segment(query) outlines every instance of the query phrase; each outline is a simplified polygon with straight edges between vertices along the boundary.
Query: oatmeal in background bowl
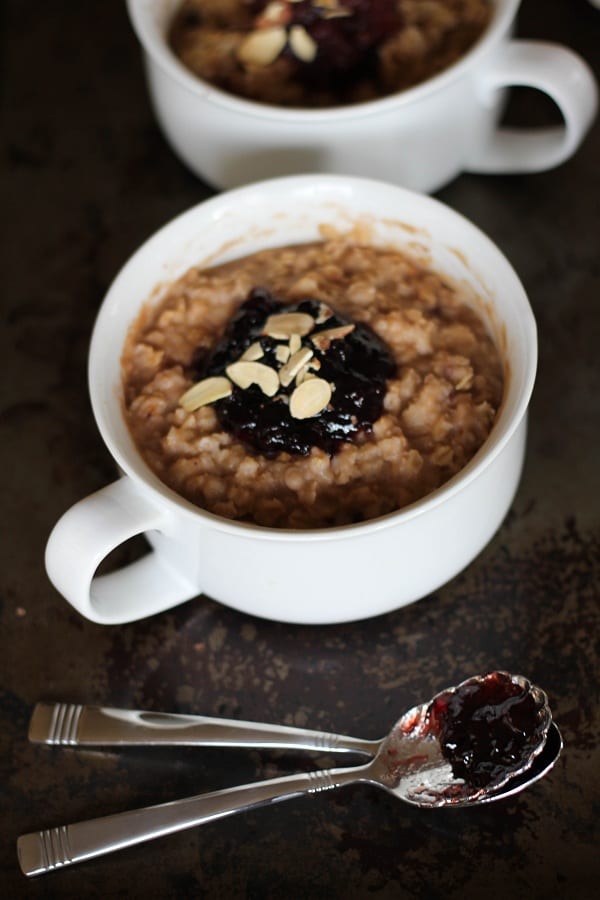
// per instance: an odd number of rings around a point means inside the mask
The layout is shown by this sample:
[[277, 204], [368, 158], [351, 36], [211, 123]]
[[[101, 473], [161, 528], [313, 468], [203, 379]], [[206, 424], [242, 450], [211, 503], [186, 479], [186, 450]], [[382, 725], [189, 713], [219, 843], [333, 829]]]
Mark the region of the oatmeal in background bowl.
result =
[[416, 502], [448, 481], [470, 461], [489, 436], [503, 397], [503, 364], [495, 344], [479, 314], [450, 279], [396, 249], [360, 243], [356, 234], [334, 235], [325, 227], [322, 242], [268, 249], [212, 268], [192, 268], [167, 289], [159, 304], [146, 306], [129, 334], [122, 362], [126, 418], [139, 451], [161, 480], [192, 503], [219, 516], [264, 526], [301, 529], [345, 525], [377, 518]]
[[244, 98], [273, 105], [304, 107], [325, 107], [368, 101], [413, 87], [451, 66], [475, 44], [491, 20], [492, 6], [489, 0], [314, 0], [183, 0], [172, 21], [168, 41], [177, 58], [195, 75], [223, 90]]

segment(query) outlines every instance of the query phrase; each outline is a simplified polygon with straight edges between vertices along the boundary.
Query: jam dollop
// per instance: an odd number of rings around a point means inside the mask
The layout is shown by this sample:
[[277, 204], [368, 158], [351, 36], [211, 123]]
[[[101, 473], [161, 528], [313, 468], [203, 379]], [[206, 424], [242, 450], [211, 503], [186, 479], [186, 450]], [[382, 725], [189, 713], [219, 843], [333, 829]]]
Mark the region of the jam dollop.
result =
[[[296, 338], [296, 350], [307, 347], [312, 353], [309, 377], [317, 376], [331, 386], [331, 400], [322, 411], [307, 418], [295, 418], [290, 411], [290, 398], [298, 383], [297, 378], [289, 384], [280, 384], [275, 396], [267, 396], [256, 383], [244, 388], [234, 384], [231, 394], [214, 404], [221, 426], [265, 456], [272, 457], [283, 451], [297, 455], [307, 455], [313, 447], [319, 447], [333, 455], [343, 442], [353, 441], [362, 433], [369, 432], [382, 411], [387, 379], [394, 374], [395, 364], [388, 347], [365, 325], [351, 321], [317, 299], [307, 298], [295, 304], [282, 303], [265, 288], [258, 287], [253, 289], [230, 322], [223, 338], [207, 360], [200, 351], [192, 362], [192, 376], [198, 379], [224, 375], [231, 364], [239, 360], [249, 347], [260, 345], [260, 363], [280, 372], [285, 361], [280, 352], [290, 342], [265, 334], [265, 324], [270, 317], [283, 313], [308, 314], [315, 322], [310, 332]], [[340, 337], [326, 338], [335, 329], [341, 329]]]
[[[297, 62], [297, 77], [308, 84], [330, 87], [342, 76], [346, 82], [375, 76], [377, 64], [377, 48], [392, 33], [401, 29], [402, 20], [395, 4], [385, 0], [340, 0], [339, 4], [333, 3], [321, 3], [316, 0], [300, 0], [291, 4], [291, 16], [288, 23], [288, 28], [299, 26], [304, 28], [316, 44], [317, 51], [313, 60], [303, 62], [295, 57], [289, 46], [284, 53]], [[263, 7], [268, 5], [268, 0], [264, 0]]]
[[531, 685], [523, 679], [516, 681], [506, 672], [494, 672], [479, 678], [469, 679], [453, 690], [442, 692], [433, 700], [428, 712], [432, 730], [437, 732], [443, 755], [451, 765], [454, 776], [476, 787], [484, 787], [521, 769], [535, 748], [540, 746], [549, 725], [549, 716], [542, 692], [531, 690]]

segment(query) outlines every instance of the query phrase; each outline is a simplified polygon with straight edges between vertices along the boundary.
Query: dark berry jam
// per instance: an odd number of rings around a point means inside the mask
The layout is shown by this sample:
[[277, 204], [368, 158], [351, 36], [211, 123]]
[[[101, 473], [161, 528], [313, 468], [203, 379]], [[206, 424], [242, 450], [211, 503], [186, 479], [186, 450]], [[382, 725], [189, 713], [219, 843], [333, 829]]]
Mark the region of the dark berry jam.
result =
[[451, 691], [443, 692], [434, 699], [429, 710], [429, 714], [432, 730], [437, 731], [443, 755], [450, 762], [454, 776], [476, 787], [484, 787], [519, 770], [542, 741], [549, 724], [549, 715], [541, 692], [532, 692], [530, 685], [516, 683], [508, 673], [494, 672], [483, 677], [470, 679]]
[[[315, 58], [308, 62], [297, 59], [289, 47], [283, 52], [287, 57], [294, 60], [298, 68], [297, 77], [307, 84], [322, 88], [342, 87], [338, 80], [342, 76], [347, 89], [348, 83], [375, 76], [377, 69], [377, 48], [386, 39], [401, 28], [402, 20], [395, 3], [384, 0], [340, 0], [338, 12], [317, 0], [300, 0], [289, 4], [291, 8], [287, 28], [301, 25], [316, 43], [317, 51]], [[261, 10], [269, 5], [270, 0], [262, 0], [258, 5]]]
[[[333, 455], [343, 442], [353, 441], [360, 433], [369, 432], [381, 414], [387, 379], [394, 374], [395, 364], [387, 347], [367, 326], [353, 322], [327, 307], [324, 315], [323, 304], [317, 299], [306, 299], [294, 305], [281, 303], [266, 289], [254, 288], [233, 318], [222, 340], [208, 359], [197, 358], [192, 364], [192, 376], [197, 379], [222, 375], [230, 364], [237, 361], [250, 346], [259, 341], [262, 352], [260, 363], [279, 371], [283, 365], [277, 355], [278, 348], [288, 343], [262, 333], [268, 317], [282, 313], [304, 313], [313, 317], [315, 324], [310, 333], [298, 339], [300, 346], [313, 350], [312, 365], [317, 376], [332, 385], [331, 401], [318, 415], [300, 419], [291, 416], [288, 400], [295, 388], [295, 383], [280, 387], [274, 397], [268, 397], [256, 383], [243, 389], [235, 385], [230, 396], [214, 403], [222, 427], [267, 457], [272, 457], [283, 451], [297, 455], [307, 455], [312, 447], [319, 447]], [[353, 329], [341, 338], [332, 340], [319, 347], [313, 341], [320, 333], [349, 324]]]

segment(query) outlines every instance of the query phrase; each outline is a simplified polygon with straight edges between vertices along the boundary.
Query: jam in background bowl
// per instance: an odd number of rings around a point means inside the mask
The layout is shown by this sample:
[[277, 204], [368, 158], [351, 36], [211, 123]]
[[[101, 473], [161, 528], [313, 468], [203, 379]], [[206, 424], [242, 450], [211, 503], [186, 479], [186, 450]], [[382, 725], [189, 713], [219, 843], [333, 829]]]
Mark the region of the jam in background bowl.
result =
[[[305, 175], [267, 181], [224, 193], [184, 213], [149, 239], [119, 272], [100, 309], [90, 348], [89, 381], [92, 405], [99, 429], [123, 477], [75, 505], [58, 521], [47, 544], [46, 571], [59, 591], [83, 616], [105, 624], [134, 621], [204, 593], [238, 610], [274, 620], [315, 624], [336, 623], [378, 615], [415, 601], [443, 585], [472, 561], [499, 528], [517, 489], [525, 451], [526, 413], [535, 379], [537, 352], [535, 321], [522, 284], [500, 250], [470, 222], [433, 199], [383, 182], [339, 176]], [[505, 362], [505, 394], [490, 437], [470, 462], [444, 486], [403, 510], [359, 524], [311, 530], [275, 529], [226, 520], [200, 509], [170, 490], [147, 467], [135, 446], [122, 411], [121, 355], [128, 330], [146, 303], [192, 266], [207, 267], [265, 249], [320, 240], [322, 225], [346, 235], [358, 227], [374, 246], [396, 247], [423, 262], [469, 293], [491, 332]], [[100, 577], [94, 577], [100, 561], [125, 540], [143, 532], [154, 550], [134, 564]]]

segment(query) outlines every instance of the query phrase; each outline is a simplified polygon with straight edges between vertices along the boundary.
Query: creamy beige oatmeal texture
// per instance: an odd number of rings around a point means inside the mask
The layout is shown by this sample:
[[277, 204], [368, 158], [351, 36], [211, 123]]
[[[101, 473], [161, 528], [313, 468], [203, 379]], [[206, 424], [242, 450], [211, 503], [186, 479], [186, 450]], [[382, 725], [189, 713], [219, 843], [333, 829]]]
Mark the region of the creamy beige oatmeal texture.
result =
[[313, 82], [309, 87], [299, 79], [293, 53], [277, 53], [274, 59], [251, 62], [243, 51], [249, 34], [256, 34], [255, 10], [249, 0], [183, 0], [173, 23], [169, 39], [174, 52], [193, 73], [227, 91], [247, 98], [274, 105], [308, 107], [318, 107], [366, 101], [412, 87], [439, 73], [455, 62], [473, 46], [489, 23], [493, 6], [490, 0], [394, 0], [404, 27], [389, 34], [377, 49], [377, 60], [374, 72], [347, 85], [341, 75], [333, 88]]
[[[314, 244], [268, 250], [208, 270], [193, 268], [169, 288], [157, 305], [148, 304], [129, 333], [122, 360], [126, 417], [133, 436], [148, 465], [165, 483], [192, 502], [220, 516], [272, 527], [314, 528], [346, 524], [378, 517], [411, 503], [443, 484], [468, 462], [489, 435], [503, 395], [503, 377], [500, 357], [480, 318], [440, 276], [417, 265], [397, 251], [356, 244], [349, 238], [336, 237]], [[284, 303], [314, 297], [371, 328], [390, 347], [397, 364], [397, 375], [389, 380], [382, 413], [370, 434], [362, 434], [356, 443], [345, 443], [333, 457], [316, 447], [305, 457], [281, 453], [274, 459], [263, 458], [221, 428], [213, 405], [189, 413], [180, 408], [179, 399], [193, 382], [189, 363], [199, 347], [209, 351], [221, 338], [231, 316], [255, 285], [269, 288]]]

